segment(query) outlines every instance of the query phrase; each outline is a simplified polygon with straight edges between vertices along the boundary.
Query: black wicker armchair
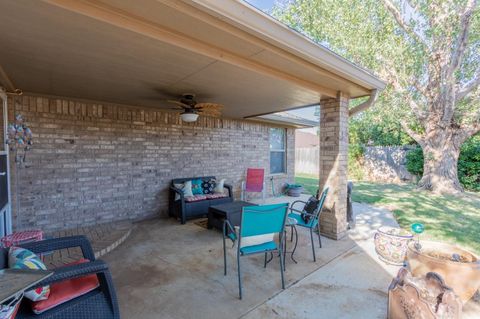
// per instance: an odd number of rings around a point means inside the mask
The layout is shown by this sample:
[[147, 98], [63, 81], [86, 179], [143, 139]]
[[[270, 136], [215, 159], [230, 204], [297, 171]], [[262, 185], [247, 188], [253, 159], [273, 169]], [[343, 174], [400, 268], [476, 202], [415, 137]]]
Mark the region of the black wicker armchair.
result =
[[[37, 254], [75, 247], [80, 247], [84, 258], [90, 260], [90, 262], [70, 266], [66, 266], [54, 269], [54, 274], [37, 285], [33, 288], [65, 280], [92, 274], [96, 274], [99, 281], [99, 287], [90, 292], [37, 315], [32, 312], [29, 302], [24, 299], [17, 314], [16, 318], [34, 318], [38, 319], [53, 318], [57, 319], [73, 318], [77, 319], [96, 318], [120, 318], [118, 304], [114, 287], [110, 273], [107, 264], [100, 260], [95, 260], [94, 252], [87, 238], [83, 236], [73, 236], [69, 237], [58, 238], [23, 244], [21, 246]], [[0, 261], [0, 266], [4, 266], [6, 261]], [[2, 253], [1, 255], [4, 259], [6, 254]]]

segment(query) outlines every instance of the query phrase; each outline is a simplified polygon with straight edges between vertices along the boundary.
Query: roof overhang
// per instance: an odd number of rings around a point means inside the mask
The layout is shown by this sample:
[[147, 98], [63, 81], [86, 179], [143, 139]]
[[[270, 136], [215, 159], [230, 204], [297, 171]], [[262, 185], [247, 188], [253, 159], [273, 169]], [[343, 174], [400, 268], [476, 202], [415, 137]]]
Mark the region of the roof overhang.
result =
[[180, 94], [186, 92], [198, 93], [203, 100], [225, 104], [224, 116], [230, 118], [244, 118], [259, 114], [273, 113], [319, 102], [322, 98], [335, 97], [338, 91], [344, 91], [352, 97], [366, 96], [374, 89], [382, 89], [386, 85], [374, 76], [289, 28], [244, 2], [232, 0], [197, 0], [189, 1], [167, 0], [139, 0], [135, 1], [115, 0], [48, 0], [42, 1], [26, 0], [22, 1], [5, 1], [0, 3], [0, 44], [0, 63], [9, 79], [0, 80], [9, 89], [16, 87], [28, 92], [151, 107], [167, 107], [158, 91]]
[[279, 112], [281, 113], [277, 113], [262, 115], [255, 117], [249, 118], [252, 120], [271, 123], [273, 124], [290, 127], [295, 128], [308, 128], [315, 127], [319, 126], [319, 122], [311, 120], [305, 118], [289, 116], [283, 112]]

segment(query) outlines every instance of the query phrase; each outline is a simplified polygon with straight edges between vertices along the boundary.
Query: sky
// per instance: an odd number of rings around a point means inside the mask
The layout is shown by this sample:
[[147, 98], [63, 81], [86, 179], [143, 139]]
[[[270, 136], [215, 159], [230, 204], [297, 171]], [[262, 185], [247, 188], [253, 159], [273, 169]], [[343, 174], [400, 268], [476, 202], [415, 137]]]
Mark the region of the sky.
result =
[[276, 1], [277, 0], [244, 0], [247, 2], [251, 4], [261, 10], [269, 12], [273, 6]]

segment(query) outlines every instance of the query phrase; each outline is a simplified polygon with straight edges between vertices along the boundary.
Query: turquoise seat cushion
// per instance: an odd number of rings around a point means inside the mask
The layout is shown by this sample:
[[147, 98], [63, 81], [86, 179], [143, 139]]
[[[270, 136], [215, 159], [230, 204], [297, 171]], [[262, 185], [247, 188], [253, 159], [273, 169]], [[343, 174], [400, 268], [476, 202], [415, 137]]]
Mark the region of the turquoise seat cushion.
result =
[[277, 249], [277, 245], [274, 241], [270, 241], [262, 244], [257, 245], [247, 246], [240, 248], [240, 252], [245, 255], [263, 252]]
[[288, 217], [296, 220], [297, 221], [297, 225], [304, 227], [310, 228], [316, 226], [317, 220], [311, 221], [309, 223], [305, 223], [305, 222], [301, 216], [300, 214], [294, 213], [290, 213], [289, 212]]

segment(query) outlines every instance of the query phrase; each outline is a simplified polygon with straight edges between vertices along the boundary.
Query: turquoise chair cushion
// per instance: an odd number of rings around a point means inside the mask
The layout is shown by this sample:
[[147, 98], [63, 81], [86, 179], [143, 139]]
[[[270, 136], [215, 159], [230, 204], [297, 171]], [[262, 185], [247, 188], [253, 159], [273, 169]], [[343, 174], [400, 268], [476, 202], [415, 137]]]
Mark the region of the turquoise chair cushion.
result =
[[297, 225], [308, 228], [311, 228], [316, 226], [318, 221], [316, 220], [318, 219], [313, 220], [313, 222], [305, 223], [300, 214], [294, 213], [290, 213], [289, 212], [288, 217], [296, 220], [297, 222], [296, 226]]
[[240, 248], [240, 252], [244, 255], [258, 253], [277, 249], [277, 245], [274, 241], [270, 241], [262, 244], [250, 246], [248, 246]]

